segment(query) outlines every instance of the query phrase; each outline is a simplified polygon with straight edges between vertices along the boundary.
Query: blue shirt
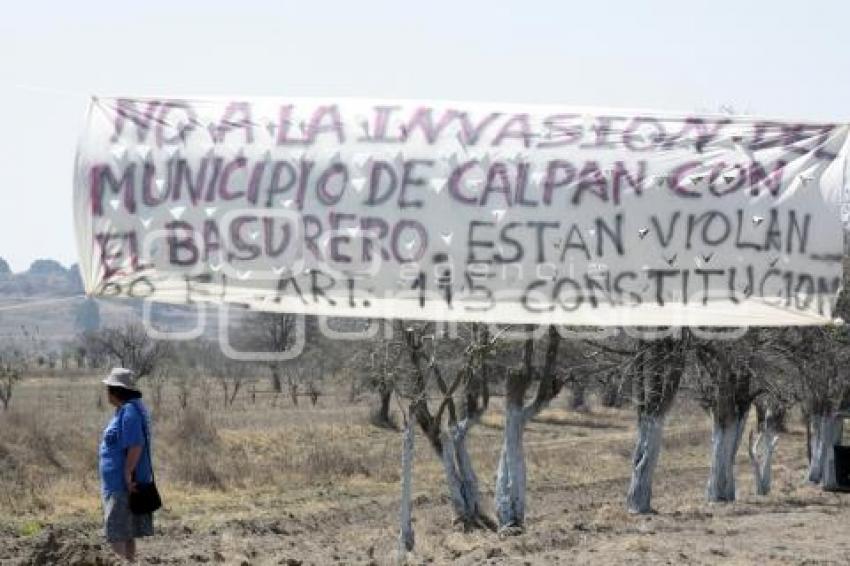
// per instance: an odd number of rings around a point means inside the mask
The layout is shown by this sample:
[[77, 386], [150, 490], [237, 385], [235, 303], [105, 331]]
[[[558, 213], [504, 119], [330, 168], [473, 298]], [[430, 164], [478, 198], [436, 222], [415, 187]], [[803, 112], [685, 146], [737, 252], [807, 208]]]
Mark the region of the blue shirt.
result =
[[142, 453], [135, 471], [135, 481], [145, 483], [152, 481], [152, 469], [148, 450], [145, 446], [145, 430], [150, 435], [149, 421], [147, 411], [140, 400], [136, 399], [124, 403], [115, 413], [104, 430], [99, 455], [99, 468], [103, 492], [107, 494], [128, 491], [124, 476], [124, 469], [128, 448], [135, 446], [142, 446]]

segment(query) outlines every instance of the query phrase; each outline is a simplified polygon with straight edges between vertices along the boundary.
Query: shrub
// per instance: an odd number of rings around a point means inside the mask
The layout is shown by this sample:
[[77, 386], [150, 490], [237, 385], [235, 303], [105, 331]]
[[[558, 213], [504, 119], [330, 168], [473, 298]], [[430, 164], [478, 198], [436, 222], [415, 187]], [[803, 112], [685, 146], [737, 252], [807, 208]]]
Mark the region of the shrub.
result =
[[171, 464], [170, 470], [173, 479], [197, 486], [224, 489], [224, 482], [217, 463], [221, 450], [221, 440], [216, 427], [209, 417], [198, 410], [191, 408], [179, 412], [178, 416], [165, 430], [163, 437], [165, 442], [153, 445], [170, 452], [168, 460]]

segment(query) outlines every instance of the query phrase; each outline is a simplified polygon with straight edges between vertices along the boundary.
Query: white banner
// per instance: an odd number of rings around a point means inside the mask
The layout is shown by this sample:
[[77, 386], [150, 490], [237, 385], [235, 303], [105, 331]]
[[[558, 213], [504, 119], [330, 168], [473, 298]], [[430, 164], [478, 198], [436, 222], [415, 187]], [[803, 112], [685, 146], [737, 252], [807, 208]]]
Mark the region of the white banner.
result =
[[344, 316], [573, 325], [789, 325], [829, 323], [842, 276], [842, 203], [847, 186], [847, 125], [754, 119], [723, 115], [681, 115], [611, 109], [430, 102], [317, 99], [98, 99], [93, 100], [78, 151], [75, 175], [76, 230], [86, 291], [94, 295], [139, 297], [158, 301], [240, 303], [255, 309]]

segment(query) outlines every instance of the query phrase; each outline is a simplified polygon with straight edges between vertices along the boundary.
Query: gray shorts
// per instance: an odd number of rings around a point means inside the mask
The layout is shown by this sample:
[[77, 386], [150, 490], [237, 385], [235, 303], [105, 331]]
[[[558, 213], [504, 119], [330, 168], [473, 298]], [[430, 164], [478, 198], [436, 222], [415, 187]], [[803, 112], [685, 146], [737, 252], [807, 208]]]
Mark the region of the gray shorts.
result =
[[104, 527], [106, 539], [109, 543], [130, 541], [135, 538], [153, 536], [153, 514], [137, 515], [133, 514], [129, 507], [129, 497], [127, 492], [114, 492], [103, 494]]

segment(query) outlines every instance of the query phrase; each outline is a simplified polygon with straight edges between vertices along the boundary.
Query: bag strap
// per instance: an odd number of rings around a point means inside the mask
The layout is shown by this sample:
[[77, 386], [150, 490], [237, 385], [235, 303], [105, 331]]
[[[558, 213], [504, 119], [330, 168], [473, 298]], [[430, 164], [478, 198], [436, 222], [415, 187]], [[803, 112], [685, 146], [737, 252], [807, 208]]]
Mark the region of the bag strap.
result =
[[145, 451], [149, 462], [151, 473], [151, 478], [152, 482], [155, 482], [155, 476], [152, 458], [150, 448], [150, 442], [147, 427], [147, 420], [145, 414], [134, 402], [131, 401], [128, 403], [132, 405], [139, 415], [141, 420], [143, 435], [145, 442]]

